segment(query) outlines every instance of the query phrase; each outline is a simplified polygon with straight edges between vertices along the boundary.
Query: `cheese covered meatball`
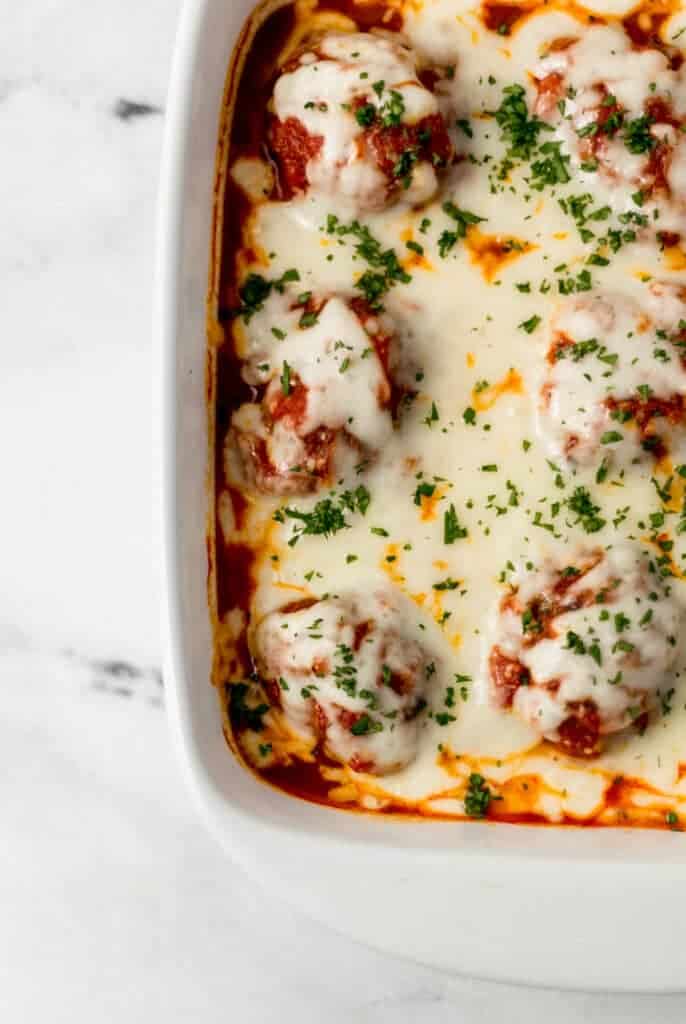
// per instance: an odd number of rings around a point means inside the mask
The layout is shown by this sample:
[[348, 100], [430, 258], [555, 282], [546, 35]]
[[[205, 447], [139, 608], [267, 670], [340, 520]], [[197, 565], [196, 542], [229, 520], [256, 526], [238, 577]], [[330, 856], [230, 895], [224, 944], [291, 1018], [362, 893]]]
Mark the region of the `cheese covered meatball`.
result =
[[415, 53], [401, 41], [368, 33], [346, 34], [329, 33], [288, 63], [275, 85], [268, 144], [277, 166], [281, 191], [285, 198], [308, 192], [347, 202], [358, 212], [381, 209], [398, 200], [415, 205], [431, 200], [438, 187], [437, 172], [452, 162], [453, 150], [436, 95], [420, 80]]
[[307, 494], [343, 476], [360, 463], [372, 459], [389, 440], [399, 402], [411, 387], [409, 373], [401, 367], [398, 343], [389, 316], [372, 311], [363, 300], [339, 296], [317, 297], [308, 292], [295, 295], [274, 290], [245, 327], [244, 378], [255, 390], [257, 401], [242, 404], [234, 414], [225, 447], [226, 477], [263, 493], [278, 495]]
[[421, 646], [408, 634], [411, 628], [393, 595], [383, 593], [347, 595], [289, 607], [268, 614], [256, 628], [252, 645], [256, 666], [274, 703], [281, 707], [292, 729], [309, 741], [317, 740], [327, 755], [357, 770], [382, 775], [402, 768], [414, 759], [418, 742], [420, 714], [426, 703], [423, 697], [430, 663]]
[[683, 442], [686, 417], [686, 306], [684, 290], [672, 285], [654, 282], [647, 292], [644, 304], [610, 292], [570, 298], [561, 304], [551, 322], [551, 335], [538, 413], [538, 429], [552, 456], [572, 466], [592, 465], [603, 461], [622, 466], [652, 458], [660, 458]]
[[681, 618], [678, 604], [651, 567], [649, 555], [637, 546], [628, 544], [609, 549], [581, 552], [568, 562], [550, 561], [534, 572], [524, 573], [499, 604], [494, 638], [488, 661], [492, 698], [497, 707], [510, 708], [546, 738], [575, 756], [590, 756], [600, 752], [602, 737], [620, 731], [633, 722], [644, 724], [648, 713], [668, 687], [665, 676], [675, 660], [675, 646]]
[[[686, 92], [684, 74], [661, 49], [636, 47], [627, 33], [617, 26], [590, 26], [579, 39], [565, 37], [551, 42], [546, 55], [533, 71], [538, 92], [536, 113], [553, 125], [578, 167], [601, 176], [616, 189], [612, 199], [634, 212], [636, 223], [652, 226], [656, 231], [681, 233], [686, 227], [686, 139], [682, 131], [686, 120]], [[654, 211], [659, 209], [659, 219], [654, 220]]]

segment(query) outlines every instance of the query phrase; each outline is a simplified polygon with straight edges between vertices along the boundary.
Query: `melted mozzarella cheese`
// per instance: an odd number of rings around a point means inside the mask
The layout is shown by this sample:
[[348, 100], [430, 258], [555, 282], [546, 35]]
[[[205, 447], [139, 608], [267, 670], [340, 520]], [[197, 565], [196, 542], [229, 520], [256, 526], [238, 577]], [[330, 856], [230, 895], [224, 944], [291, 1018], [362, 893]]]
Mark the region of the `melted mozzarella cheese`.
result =
[[[618, 25], [599, 25], [586, 29], [572, 45], [549, 51], [534, 69], [534, 76], [539, 81], [556, 74], [563, 77], [562, 111], [554, 104], [551, 114], [555, 122], [557, 135], [564, 143], [578, 170], [588, 159], [584, 154], [585, 142], [609, 96], [613, 96], [627, 121], [643, 118], [648, 102], [659, 99], [668, 104], [677, 118], [686, 116], [686, 93], [683, 73], [672, 69], [666, 56], [657, 49], [648, 48], [636, 50], [627, 34]], [[656, 230], [681, 231], [686, 230], [686, 214], [680, 190], [683, 184], [686, 144], [681, 133], [668, 124], [653, 123], [648, 127], [651, 134], [674, 150], [668, 162], [667, 180], [675, 195], [668, 199], [663, 196], [640, 207], [652, 222], [657, 212], [658, 222], [653, 224]], [[651, 175], [646, 173], [648, 153], [632, 153], [620, 132], [604, 141], [601, 159], [604, 170], [620, 188], [613, 191], [612, 204], [617, 211], [637, 211], [632, 199], [632, 193], [651, 182]]]
[[334, 296], [325, 303], [314, 326], [291, 333], [278, 345], [277, 357], [288, 363], [308, 388], [308, 399], [303, 432], [309, 432], [322, 425], [336, 429], [344, 428], [368, 447], [375, 449], [387, 442], [391, 429], [390, 415], [379, 408], [379, 399], [387, 385], [383, 369], [368, 336], [354, 313], [343, 299]]
[[[307, 164], [307, 178], [313, 190], [333, 198], [346, 199], [358, 210], [382, 207], [385, 203], [387, 179], [360, 140], [364, 129], [355, 116], [355, 101], [371, 105], [378, 111], [396, 95], [401, 108], [400, 123], [412, 125], [438, 112], [438, 100], [418, 81], [415, 57], [408, 47], [384, 37], [362, 33], [358, 34], [327, 34], [317, 45], [317, 54], [305, 53], [300, 57], [298, 67], [279, 76], [274, 91], [274, 110], [279, 120], [298, 119], [310, 135], [323, 138], [322, 148]], [[433, 166], [420, 160], [413, 169], [412, 179], [402, 198], [410, 204], [426, 201], [436, 192], [437, 180]]]
[[671, 287], [656, 282], [648, 292], [644, 308], [626, 296], [601, 293], [565, 300], [551, 320], [553, 348], [549, 352], [538, 415], [539, 434], [553, 457], [574, 464], [590, 464], [604, 458], [626, 467], [636, 460], [653, 458], [641, 445], [641, 438], [633, 422], [617, 422], [607, 400], [663, 398], [686, 395], [686, 373], [679, 350], [664, 334], [677, 334], [686, 309], [680, 295]]
[[313, 326], [301, 327], [302, 308], [290, 308], [296, 296], [274, 293], [244, 329], [247, 378], [255, 383], [270, 384], [278, 390], [285, 363], [307, 388], [307, 402], [304, 417], [297, 432], [302, 437], [323, 426], [335, 430], [344, 429], [372, 450], [380, 448], [389, 438], [392, 428], [390, 413], [381, 407], [380, 400], [388, 390], [387, 378], [369, 336], [355, 313], [344, 298], [335, 295], [325, 300]]
[[[686, 759], [685, 639], [672, 623], [686, 605], [686, 533], [681, 531], [684, 484], [675, 466], [621, 456], [599, 482], [597, 458], [567, 466], [562, 459], [565, 429], [540, 408], [541, 383], [549, 372], [555, 374], [560, 419], [587, 419], [576, 407], [601, 403], [609, 380], [632, 392], [647, 381], [661, 394], [683, 393], [683, 372], [675, 345], [660, 338], [671, 359], [663, 364], [651, 355], [657, 329], [671, 331], [679, 324], [686, 273], [659, 250], [651, 230], [608, 254], [607, 266], [587, 263], [607, 230], [625, 228], [617, 214], [636, 207], [608, 176], [582, 172], [572, 151], [572, 181], [537, 192], [529, 186], [530, 163], [518, 164], [500, 181], [496, 170], [507, 149], [493, 117], [509, 84], [525, 86], [530, 112], [536, 96], [529, 79], [550, 39], [585, 36], [591, 29], [557, 10], [531, 17], [507, 39], [485, 31], [469, 0], [436, 0], [405, 15], [410, 43], [431, 61], [457, 65], [449, 100], [471, 131], [460, 136], [461, 162], [451, 169], [441, 192], [420, 211], [378, 209], [363, 218], [381, 249], [393, 249], [412, 279], [393, 286], [382, 299], [416, 367], [416, 399], [385, 437], [376, 460], [355, 477], [371, 494], [366, 514], [346, 512], [346, 527], [328, 535], [296, 536], [293, 522], [273, 523], [274, 502], [255, 502], [248, 515], [255, 537], [269, 536], [256, 567], [252, 622], [264, 622], [290, 600], [340, 594], [363, 597], [388, 586], [415, 606], [406, 628], [437, 667], [426, 683], [427, 711], [418, 717], [416, 757], [375, 784], [374, 794], [429, 812], [462, 814], [464, 786], [470, 771], [479, 771], [507, 802], [527, 779], [528, 810], [552, 821], [595, 819], [605, 791], [619, 774], [655, 787], [657, 812], [686, 809], [686, 786], [678, 767]], [[548, 565], [565, 565], [589, 545], [608, 551], [615, 572], [625, 575], [620, 607], [636, 629], [635, 596], [644, 601], [646, 582], [635, 545], [648, 553], [671, 590], [651, 633], [638, 628], [641, 661], [607, 673], [628, 672], [636, 693], [659, 703], [642, 735], [630, 727], [610, 736], [590, 768], [540, 744], [541, 716], [502, 711], [489, 700], [488, 655], [500, 628], [491, 614], [521, 568], [534, 585]], [[303, 287], [319, 294], [350, 294], [367, 266], [351, 238], [326, 233], [327, 213], [346, 218], [346, 195], [334, 190], [303, 216], [303, 202], [264, 202], [255, 207], [246, 242], [271, 256], [271, 278], [297, 265]], [[296, 336], [298, 313], [284, 314], [275, 295], [271, 315], [236, 330], [255, 381], [279, 376], [282, 358], [271, 325]], [[548, 370], [550, 340], [561, 324], [578, 342], [592, 337], [622, 359], [615, 368], [590, 355], [594, 381], [584, 381], [585, 361], [562, 360]], [[593, 209], [611, 208], [608, 219], [588, 222], [594, 237], [586, 243], [557, 200], [589, 192]], [[586, 692], [594, 684], [574, 676], [584, 660], [554, 647], [536, 667], [544, 676], [563, 665], [572, 695]], [[440, 238], [457, 227], [442, 205], [449, 198], [457, 208], [485, 219], [441, 255]], [[624, 722], [633, 702], [603, 675], [601, 701], [606, 722]], [[510, 259], [486, 276], [479, 248], [511, 240]], [[582, 487], [596, 510], [591, 536], [570, 503]], [[622, 71], [649, 88], [645, 59], [624, 52]], [[562, 286], [587, 268], [593, 289], [561, 298]], [[307, 516], [331, 493], [326, 489], [290, 503]], [[683, 84], [670, 77], [674, 109], [684, 109]], [[599, 641], [614, 669], [610, 626]], [[678, 145], [669, 172], [685, 175]], [[607, 428], [624, 431], [630, 447], [633, 429], [611, 421]], [[660, 227], [667, 228], [672, 213], [660, 205]], [[347, 397], [349, 412], [357, 416], [357, 390]], [[660, 57], [656, 73], [664, 85], [669, 76]], [[594, 58], [605, 79], [607, 53]], [[625, 564], [618, 561], [628, 542], [632, 553]], [[631, 350], [640, 356], [640, 365], [622, 357]], [[407, 249], [408, 240], [422, 247], [422, 255]], [[555, 730], [555, 707], [545, 727]], [[664, 639], [676, 631], [676, 648]]]
[[[362, 460], [373, 459], [390, 437], [393, 429], [390, 409], [391, 383], [369, 334], [382, 335], [387, 346], [388, 368], [400, 384], [407, 378], [408, 366], [398, 365], [398, 347], [389, 316], [365, 314], [365, 327], [346, 299], [334, 295], [317, 303], [318, 312], [305, 312], [303, 296], [298, 297], [279, 285], [237, 331], [237, 346], [244, 358], [242, 373], [247, 383], [264, 387], [262, 404], [246, 402], [235, 411], [223, 450], [226, 477], [236, 485], [269, 494], [310, 493], [320, 476], [340, 480], [354, 476], [355, 466]], [[322, 428], [328, 436], [316, 438]]]
[[[594, 111], [607, 93], [615, 97], [622, 108], [633, 118], [643, 115], [645, 102], [652, 97], [663, 97], [675, 102], [679, 113], [686, 112], [683, 99], [679, 94], [680, 76], [670, 69], [667, 57], [656, 49], [644, 49], [637, 51], [626, 33], [619, 26], [601, 25], [587, 28], [571, 46], [549, 52], [536, 68], [536, 77], [540, 79], [551, 73], [561, 73], [571, 88], [565, 102], [565, 113], [570, 115], [575, 126], [580, 128], [595, 117], [586, 113], [589, 109]], [[603, 94], [597, 89], [602, 81], [608, 92]]]
[[[232, 417], [233, 435], [229, 435], [225, 451], [225, 459], [227, 466], [227, 474], [230, 479], [240, 481], [246, 469], [235, 466], [233, 459], [236, 437], [244, 436], [258, 440], [264, 444], [267, 458], [279, 477], [287, 479], [293, 474], [293, 490], [298, 490], [296, 483], [297, 477], [293, 472], [294, 467], [308, 467], [306, 448], [301, 436], [289, 423], [282, 421], [269, 425], [265, 422], [263, 408], [255, 403], [244, 403]], [[287, 485], [281, 489], [287, 494], [291, 488]]]
[[[599, 711], [601, 735], [618, 731], [655, 704], [658, 694], [666, 691], [665, 674], [674, 662], [676, 638], [681, 617], [678, 603], [665, 593], [663, 586], [648, 569], [648, 554], [635, 545], [613, 546], [599, 562], [566, 590], [566, 599], [572, 608], [554, 618], [552, 636], [547, 633], [539, 640], [527, 633], [521, 615], [508, 607], [498, 615], [493, 641], [531, 672], [531, 684], [520, 686], [514, 697], [514, 710], [552, 741], [575, 704], [590, 700]], [[517, 600], [524, 608], [540, 596], [551, 601], [554, 586], [565, 566], [546, 564], [535, 574], [519, 569]], [[589, 605], [583, 600], [588, 591], [602, 599]], [[574, 608], [577, 599], [583, 606]]]
[[[321, 731], [325, 734], [325, 745], [330, 755], [345, 762], [359, 760], [379, 775], [408, 765], [416, 754], [419, 731], [416, 710], [424, 688], [426, 658], [415, 640], [406, 638], [406, 616], [394, 594], [379, 592], [326, 599], [299, 611], [273, 612], [262, 620], [254, 634], [255, 657], [264, 677], [278, 682], [282, 707], [294, 731], [313, 741]], [[396, 674], [406, 680], [407, 692], [398, 693], [390, 683]], [[358, 643], [357, 632], [363, 626], [364, 636]]]

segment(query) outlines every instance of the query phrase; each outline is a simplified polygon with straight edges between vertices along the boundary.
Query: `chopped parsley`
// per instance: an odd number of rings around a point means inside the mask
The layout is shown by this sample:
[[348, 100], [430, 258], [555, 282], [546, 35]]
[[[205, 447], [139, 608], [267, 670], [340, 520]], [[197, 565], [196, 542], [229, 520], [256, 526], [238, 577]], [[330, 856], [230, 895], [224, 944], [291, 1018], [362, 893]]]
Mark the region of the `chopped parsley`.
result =
[[585, 655], [587, 652], [586, 646], [580, 635], [573, 631], [567, 631], [566, 636], [566, 642], [563, 649], [574, 651], [573, 652], [578, 655]]
[[531, 164], [532, 175], [529, 179], [530, 186], [538, 191], [542, 191], [544, 187], [551, 185], [564, 184], [571, 180], [569, 168], [570, 157], [561, 151], [562, 143], [548, 141], [541, 146], [539, 150], [540, 158]]
[[422, 422], [429, 427], [432, 427], [433, 423], [438, 422], [440, 418], [439, 414], [438, 409], [434, 401], [432, 401], [431, 408], [429, 413]]
[[465, 812], [468, 816], [476, 819], [487, 817], [491, 802], [494, 797], [483, 776], [477, 773], [471, 773], [468, 779], [467, 789], [464, 801], [464, 808]]
[[354, 663], [354, 654], [350, 647], [344, 644], [338, 644], [336, 647], [336, 656], [339, 660], [339, 664], [335, 664], [333, 674], [335, 685], [349, 696], [353, 698], [357, 696], [357, 669]]
[[401, 93], [395, 90], [391, 90], [389, 94], [389, 98], [383, 102], [379, 108], [378, 113], [383, 127], [391, 127], [400, 124], [403, 115], [405, 111], [404, 101]]
[[591, 291], [593, 285], [591, 275], [589, 271], [584, 269], [575, 277], [557, 278], [558, 288], [558, 292], [563, 295], [568, 295], [577, 292]]
[[368, 713], [364, 713], [350, 726], [350, 732], [356, 736], [363, 736], [379, 732], [383, 730], [383, 726], [381, 722], [373, 718]]
[[650, 130], [654, 120], [650, 115], [644, 115], [632, 120], [625, 122], [622, 138], [628, 150], [633, 154], [638, 155], [649, 152], [657, 145], [657, 140]]
[[595, 337], [584, 340], [562, 345], [557, 348], [554, 354], [556, 360], [571, 358], [573, 362], [578, 362], [590, 355], [594, 355], [606, 365], [614, 367], [619, 362], [618, 354], [609, 352], [605, 346], [599, 343]]
[[411, 147], [403, 150], [392, 168], [392, 173], [393, 177], [402, 179], [403, 188], [409, 188], [412, 178], [412, 169], [418, 159], [418, 153], [415, 148]]
[[460, 582], [448, 577], [447, 579], [438, 583], [433, 585], [433, 589], [440, 592], [456, 590], [460, 586]]
[[468, 227], [484, 221], [486, 219], [466, 210], [462, 210], [451, 201], [447, 200], [442, 205], [442, 209], [455, 223], [457, 227], [453, 230], [445, 229], [439, 237], [438, 243], [440, 257], [445, 258], [459, 240], [466, 237]]
[[[569, 155], [563, 151], [561, 142], [541, 141], [541, 133], [553, 131], [553, 126], [529, 113], [524, 86], [516, 84], [503, 88], [503, 97], [500, 107], [493, 113], [501, 131], [501, 140], [506, 146], [505, 158], [497, 165], [497, 181], [505, 181], [517, 162], [530, 162], [530, 174], [525, 180], [532, 189], [542, 191], [545, 187], [568, 183], [571, 179]], [[564, 112], [564, 101], [560, 101], [559, 108]], [[492, 178], [491, 191], [497, 190]]]
[[238, 730], [247, 729], [259, 732], [264, 728], [263, 716], [269, 709], [269, 705], [265, 703], [250, 706], [245, 699], [250, 691], [250, 686], [243, 682], [233, 682], [228, 685], [229, 697], [229, 712], [231, 720]]
[[537, 146], [540, 132], [553, 130], [549, 125], [535, 117], [530, 117], [526, 100], [525, 88], [517, 83], [503, 88], [503, 99], [499, 108], [493, 113], [501, 132], [501, 138], [507, 145], [507, 156], [526, 161], [531, 158]]
[[346, 512], [358, 512], [364, 516], [372, 499], [366, 487], [360, 485], [353, 491], [345, 491], [339, 497], [334, 492], [331, 496], [318, 501], [309, 513], [290, 506], [284, 506], [276, 511], [273, 516], [275, 521], [284, 524], [291, 519], [296, 523], [293, 535], [287, 543], [293, 548], [302, 536], [320, 535], [326, 538], [348, 528], [349, 524], [346, 518]]
[[292, 389], [291, 377], [292, 369], [288, 363], [285, 360], [283, 363], [282, 372], [280, 377], [281, 389], [284, 396], [290, 396]]
[[369, 127], [375, 122], [377, 110], [374, 104], [368, 103], [357, 108], [355, 114], [355, 118], [358, 124], [362, 127]]
[[445, 229], [440, 235], [438, 240], [439, 254], [441, 258], [445, 258], [455, 245], [457, 243], [458, 237], [456, 232]]
[[344, 507], [352, 512], [358, 512], [365, 515], [371, 501], [371, 496], [369, 490], [362, 484], [356, 487], [354, 491], [347, 490], [342, 493], [339, 500]]
[[443, 540], [446, 545], [452, 544], [457, 540], [466, 538], [468, 535], [468, 530], [460, 524], [454, 504], [451, 504], [444, 514], [444, 521]]
[[523, 329], [528, 335], [534, 332], [541, 322], [541, 317], [538, 315], [532, 315], [528, 320], [521, 322], [518, 326], [519, 329]]
[[604, 458], [601, 463], [596, 473], [595, 479], [598, 484], [604, 482], [607, 477], [609, 470], [609, 464], [608, 459]]
[[414, 493], [414, 505], [421, 506], [423, 497], [431, 498], [434, 494], [436, 489], [436, 485], [426, 482], [421, 482], [417, 487]]
[[527, 608], [522, 614], [521, 619], [522, 633], [525, 634], [538, 633], [542, 632], [543, 627], [541, 622], [537, 618], [535, 614], [531, 608]]
[[[360, 127], [367, 128], [375, 124], [378, 120], [383, 127], [389, 128], [400, 124], [405, 110], [404, 100], [401, 93], [396, 90], [390, 90], [387, 98], [377, 107], [372, 103], [364, 103], [355, 110], [355, 119]], [[377, 97], [381, 99], [385, 86], [385, 82], [381, 80], [372, 84], [372, 88]], [[360, 77], [368, 77], [364, 72]]]
[[342, 224], [336, 215], [330, 213], [327, 217], [326, 228], [327, 233], [343, 237], [351, 235], [356, 239], [355, 250], [356, 255], [367, 263], [372, 269], [365, 271], [356, 282], [355, 287], [360, 290], [371, 308], [377, 312], [383, 309], [382, 299], [390, 289], [398, 283], [408, 283], [412, 278], [403, 268], [394, 249], [384, 249], [379, 241], [373, 236], [368, 227], [355, 220], [348, 224]]
[[281, 294], [283, 292], [287, 283], [300, 280], [300, 276], [296, 268], [287, 269], [277, 280], [269, 280], [256, 273], [250, 273], [239, 290], [240, 305], [230, 311], [231, 318], [242, 317], [245, 323], [249, 322], [253, 315], [262, 309], [273, 288]]
[[468, 675], [457, 673], [454, 675], [455, 683], [460, 685], [460, 693], [461, 699], [465, 702], [468, 700], [469, 694], [468, 684], [472, 682], [472, 677]]
[[567, 501], [568, 509], [577, 516], [574, 525], [580, 524], [586, 533], [596, 533], [606, 525], [606, 520], [599, 516], [600, 507], [593, 502], [589, 490], [583, 486], [577, 486]]

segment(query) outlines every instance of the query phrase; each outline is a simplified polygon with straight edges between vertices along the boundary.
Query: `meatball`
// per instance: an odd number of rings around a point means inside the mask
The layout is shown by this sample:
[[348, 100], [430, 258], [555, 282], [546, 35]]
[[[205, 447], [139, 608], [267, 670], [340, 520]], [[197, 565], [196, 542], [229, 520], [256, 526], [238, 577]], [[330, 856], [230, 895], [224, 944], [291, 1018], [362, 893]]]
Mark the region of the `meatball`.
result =
[[683, 441], [683, 428], [686, 417], [686, 364], [684, 355], [686, 304], [683, 289], [656, 281], [649, 287], [643, 305], [625, 296], [605, 292], [563, 301], [553, 317], [538, 414], [538, 429], [553, 458], [563, 460], [569, 467], [593, 465], [604, 460], [606, 465], [627, 466], [638, 461], [660, 458]]
[[409, 373], [402, 370], [397, 339], [389, 316], [373, 312], [363, 300], [339, 296], [315, 297], [308, 292], [298, 296], [275, 291], [245, 326], [247, 352], [242, 374], [260, 400], [243, 404], [233, 416], [225, 447], [226, 476], [263, 493], [278, 495], [306, 494], [347, 474], [356, 464], [373, 459], [388, 441], [393, 429], [393, 415], [409, 386]]
[[[613, 187], [612, 200], [631, 212], [636, 224], [652, 225], [656, 231], [680, 233], [686, 226], [686, 205], [683, 198], [686, 181], [686, 141], [682, 130], [686, 120], [686, 93], [682, 71], [674, 69], [669, 57], [659, 49], [637, 49], [627, 34], [618, 26], [597, 26], [587, 29], [579, 39], [565, 37], [550, 44], [547, 54], [533, 71], [537, 90], [536, 113], [553, 125], [578, 166], [594, 174], [596, 169]], [[639, 205], [631, 198], [640, 191]], [[659, 206], [659, 220], [652, 217]]]
[[666, 674], [673, 663], [681, 615], [675, 599], [651, 566], [649, 553], [629, 543], [608, 550], [580, 551], [572, 561], [549, 560], [537, 571], [523, 574], [500, 603], [488, 663], [492, 700], [500, 708], [511, 708], [543, 736], [574, 756], [591, 756], [600, 752], [602, 737], [618, 732], [634, 721], [642, 725], [661, 693], [667, 691]]
[[365, 595], [347, 595], [283, 608], [267, 615], [256, 628], [252, 645], [256, 666], [274, 703], [281, 707], [293, 730], [310, 741], [317, 741], [328, 756], [357, 770], [380, 775], [396, 771], [410, 763], [416, 754], [426, 680], [431, 671], [425, 651], [408, 633], [409, 627], [394, 595], [383, 592]]
[[404, 42], [368, 33], [348, 34], [327, 33], [288, 64], [275, 84], [268, 145], [278, 168], [280, 189], [285, 199], [306, 192], [344, 201], [357, 213], [381, 209], [399, 200], [415, 206], [431, 199], [438, 188], [437, 171], [451, 163], [454, 152], [436, 94], [420, 81], [416, 56]]

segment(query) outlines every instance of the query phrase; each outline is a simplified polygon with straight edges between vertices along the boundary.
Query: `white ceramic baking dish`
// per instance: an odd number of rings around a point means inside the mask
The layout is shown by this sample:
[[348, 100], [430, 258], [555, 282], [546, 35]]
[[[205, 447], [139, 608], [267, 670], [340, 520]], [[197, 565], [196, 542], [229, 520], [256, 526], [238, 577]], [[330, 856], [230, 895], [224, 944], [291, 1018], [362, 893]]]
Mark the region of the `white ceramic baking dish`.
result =
[[292, 798], [260, 782], [237, 762], [223, 739], [216, 695], [210, 683], [211, 639], [206, 597], [207, 433], [205, 398], [205, 302], [209, 268], [217, 135], [224, 85], [232, 51], [253, 6], [252, 0], [187, 0], [181, 17], [169, 95], [161, 188], [157, 329], [163, 400], [162, 432], [164, 561], [166, 572], [166, 693], [173, 733], [189, 783], [205, 819], [232, 858], [274, 892], [334, 928], [380, 948], [454, 971], [504, 980], [588, 989], [672, 991], [686, 989], [686, 878], [683, 835], [658, 832], [407, 821], [334, 811]]

